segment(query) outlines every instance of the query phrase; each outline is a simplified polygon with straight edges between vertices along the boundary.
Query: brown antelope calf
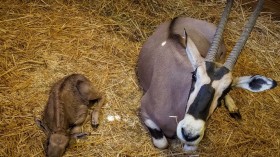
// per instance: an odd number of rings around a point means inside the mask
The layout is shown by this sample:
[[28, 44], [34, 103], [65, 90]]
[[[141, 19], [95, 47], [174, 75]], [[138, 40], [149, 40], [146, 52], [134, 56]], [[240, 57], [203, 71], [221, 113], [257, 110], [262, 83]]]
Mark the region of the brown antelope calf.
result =
[[239, 87], [254, 92], [258, 92], [274, 88], [276, 85], [276, 81], [260, 75], [248, 76], [233, 78], [232, 74], [232, 70], [243, 47], [255, 23], [263, 4], [263, 0], [259, 0], [257, 7], [247, 23], [241, 36], [224, 64], [220, 64], [214, 60], [221, 61], [225, 58], [225, 47], [222, 39], [222, 35], [233, 1], [234, 0], [228, 0], [220, 22], [217, 28], [212, 24], [205, 21], [189, 18], [175, 18], [170, 22], [166, 22], [160, 25], [144, 44], [140, 53], [137, 72], [140, 84], [144, 91], [144, 95], [141, 99], [141, 118], [151, 134], [153, 143], [157, 148], [165, 148], [169, 145], [166, 137], [172, 137], [177, 136], [185, 145], [185, 150], [195, 150], [204, 135], [206, 121], [214, 111], [218, 104], [225, 99], [225, 104], [231, 114], [240, 117], [239, 112], [232, 99], [228, 94], [232, 87]]
[[81, 131], [81, 126], [86, 119], [88, 112], [89, 106], [98, 101], [98, 105], [96, 109], [92, 112], [92, 122], [91, 120], [92, 127], [98, 127], [98, 117], [99, 111], [104, 101], [99, 93], [95, 89], [92, 84], [87, 78], [82, 75], [78, 74], [73, 74], [65, 77], [59, 81], [52, 87], [48, 101], [45, 107], [43, 115], [42, 120], [36, 120], [37, 125], [44, 131], [48, 138], [47, 137], [46, 155], [50, 157], [58, 157], [63, 155], [71, 137], [74, 138], [81, 138], [89, 134]]

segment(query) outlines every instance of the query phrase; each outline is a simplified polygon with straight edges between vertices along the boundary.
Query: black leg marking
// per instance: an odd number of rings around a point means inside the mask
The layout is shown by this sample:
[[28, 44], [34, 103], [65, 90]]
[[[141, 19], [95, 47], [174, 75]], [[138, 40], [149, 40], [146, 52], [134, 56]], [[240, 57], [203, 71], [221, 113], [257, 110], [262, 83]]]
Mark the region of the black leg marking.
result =
[[150, 128], [147, 126], [148, 129], [152, 137], [156, 139], [162, 139], [164, 136], [163, 132], [160, 130]]

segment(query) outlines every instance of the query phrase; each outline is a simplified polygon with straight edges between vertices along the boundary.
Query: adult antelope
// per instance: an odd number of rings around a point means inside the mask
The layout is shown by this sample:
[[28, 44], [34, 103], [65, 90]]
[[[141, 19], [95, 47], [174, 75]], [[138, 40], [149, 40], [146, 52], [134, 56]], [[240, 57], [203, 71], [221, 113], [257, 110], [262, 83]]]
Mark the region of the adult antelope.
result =
[[174, 137], [177, 132], [177, 136], [185, 145], [185, 150], [195, 150], [204, 135], [206, 121], [214, 111], [218, 104], [225, 99], [225, 104], [232, 115], [239, 116], [239, 112], [234, 102], [228, 93], [232, 87], [239, 87], [254, 92], [258, 92], [273, 88], [277, 85], [276, 81], [260, 75], [248, 76], [233, 78], [232, 74], [232, 70], [243, 47], [254, 25], [262, 7], [264, 0], [259, 0], [256, 8], [246, 25], [244, 30], [235, 46], [226, 60], [223, 65], [214, 60], [221, 61], [225, 58], [225, 47], [223, 42], [222, 35], [233, 1], [234, 0], [228, 0], [220, 22], [217, 28], [212, 24], [205, 21], [189, 18], [176, 18], [169, 22], [166, 22], [160, 25], [144, 44], [140, 53], [137, 72], [140, 84], [144, 91], [144, 95], [141, 99], [141, 118], [151, 134], [153, 143], [158, 148], [166, 148], [168, 144], [166, 137]]

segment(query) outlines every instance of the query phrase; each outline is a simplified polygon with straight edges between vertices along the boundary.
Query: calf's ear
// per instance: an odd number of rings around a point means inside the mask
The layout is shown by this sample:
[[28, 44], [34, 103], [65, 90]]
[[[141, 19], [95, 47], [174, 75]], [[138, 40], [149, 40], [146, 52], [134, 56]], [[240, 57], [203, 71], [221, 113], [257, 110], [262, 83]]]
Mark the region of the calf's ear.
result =
[[36, 118], [35, 117], [35, 122], [38, 127], [43, 130], [45, 134], [48, 134], [49, 133], [49, 129], [48, 128], [40, 119]]
[[240, 87], [241, 88], [246, 89], [253, 92], [259, 92], [271, 89], [276, 87], [277, 86], [277, 82], [274, 80], [270, 78], [265, 77], [265, 76], [258, 75], [254, 75], [252, 76], [248, 76], [238, 77], [233, 80], [232, 86], [236, 87]]

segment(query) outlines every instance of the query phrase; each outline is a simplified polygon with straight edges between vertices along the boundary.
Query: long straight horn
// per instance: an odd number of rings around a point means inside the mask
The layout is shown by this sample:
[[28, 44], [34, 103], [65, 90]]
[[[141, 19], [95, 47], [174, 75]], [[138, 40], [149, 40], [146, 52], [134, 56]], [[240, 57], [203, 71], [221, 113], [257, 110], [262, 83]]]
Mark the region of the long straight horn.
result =
[[229, 56], [224, 64], [224, 67], [229, 68], [227, 69], [232, 70], [237, 60], [239, 55], [245, 44], [254, 26], [262, 8], [263, 4], [264, 4], [264, 0], [259, 0], [257, 5], [253, 13], [250, 17], [250, 18], [246, 24], [244, 29], [239, 39], [231, 52]]
[[216, 30], [213, 41], [212, 42], [206, 57], [205, 60], [210, 62], [214, 62], [215, 61], [215, 57], [218, 51], [222, 37], [222, 36], [224, 29], [226, 23], [232, 6], [233, 2], [233, 0], [227, 0], [227, 3], [222, 15], [220, 22]]

